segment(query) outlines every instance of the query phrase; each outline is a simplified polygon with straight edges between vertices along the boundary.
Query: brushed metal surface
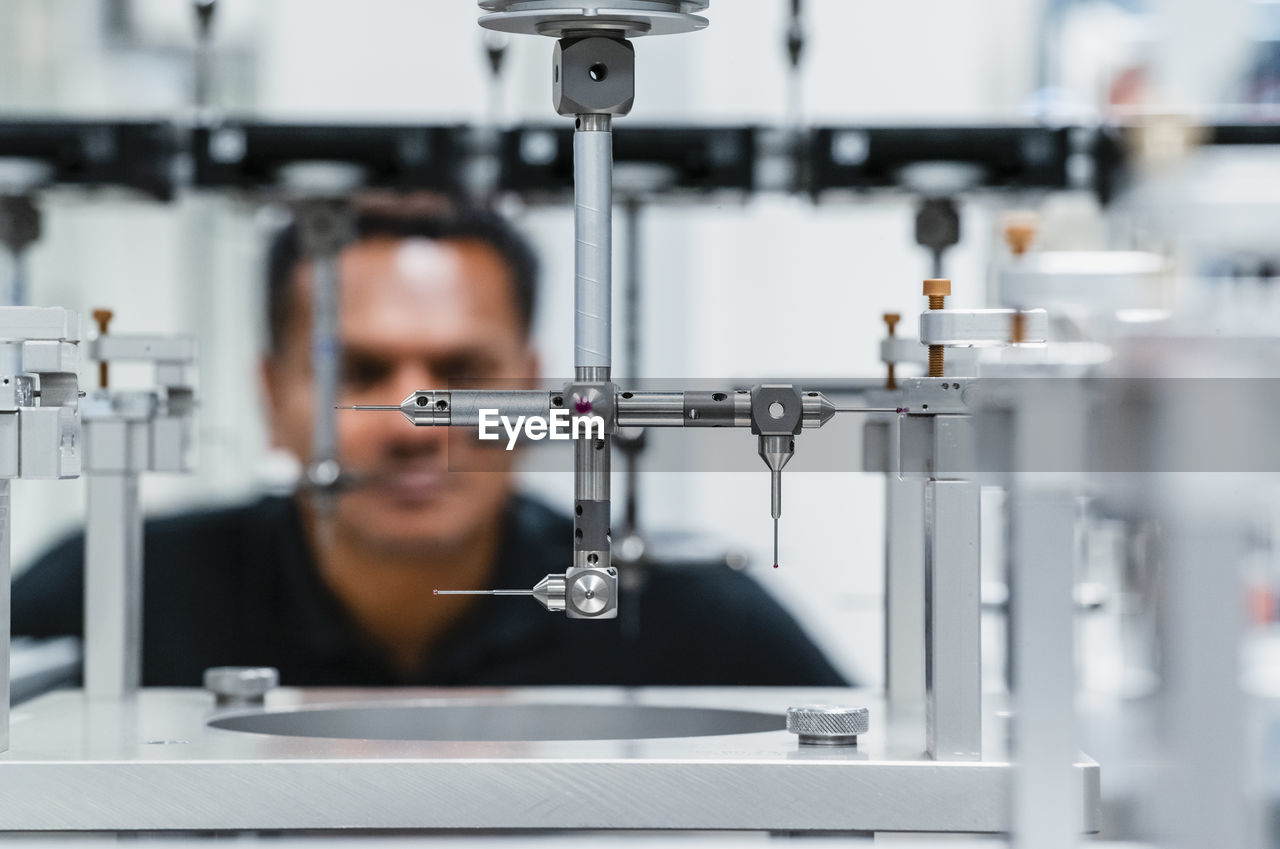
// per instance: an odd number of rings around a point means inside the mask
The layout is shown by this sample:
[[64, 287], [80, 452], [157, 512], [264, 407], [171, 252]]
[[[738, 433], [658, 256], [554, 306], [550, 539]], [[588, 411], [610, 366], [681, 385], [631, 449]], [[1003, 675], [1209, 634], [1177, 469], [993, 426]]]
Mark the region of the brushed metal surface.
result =
[[[992, 832], [1009, 828], [1012, 767], [1002, 759], [1002, 723], [991, 720], [984, 762], [937, 763], [920, 755], [918, 722], [876, 724], [855, 751], [799, 750], [780, 722], [787, 705], [814, 702], [866, 704], [879, 717], [884, 704], [867, 691], [833, 688], [724, 689], [300, 690], [280, 688], [267, 695], [267, 712], [317, 709], [569, 705], [603, 712], [639, 706], [751, 711], [778, 717], [778, 730], [713, 736], [611, 740], [452, 741], [337, 739], [246, 733], [210, 727], [206, 723], [253, 712], [215, 710], [212, 696], [201, 690], [145, 690], [132, 702], [96, 703], [89, 708], [79, 691], [57, 691], [15, 708], [11, 750], [0, 757], [0, 830], [106, 830], [110, 831], [320, 829], [693, 829]], [[1084, 791], [1086, 828], [1098, 820], [1098, 768], [1084, 758], [1076, 771]]]

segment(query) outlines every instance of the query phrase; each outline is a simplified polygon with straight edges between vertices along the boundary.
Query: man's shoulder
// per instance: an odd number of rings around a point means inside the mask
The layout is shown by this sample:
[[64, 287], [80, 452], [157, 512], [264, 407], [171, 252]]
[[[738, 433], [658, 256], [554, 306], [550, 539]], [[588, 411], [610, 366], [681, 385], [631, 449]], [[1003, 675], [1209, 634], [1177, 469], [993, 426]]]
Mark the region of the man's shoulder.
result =
[[[186, 552], [186, 562], [200, 562], [213, 553], [244, 542], [251, 537], [278, 536], [281, 529], [296, 526], [296, 512], [290, 498], [269, 495], [253, 501], [231, 505], [207, 506], [147, 519], [144, 524], [144, 545], [146, 550], [179, 548]], [[68, 535], [48, 550], [23, 574], [49, 568], [72, 566], [77, 569], [83, 569], [85, 535], [82, 529]]]
[[569, 516], [536, 497], [525, 494], [517, 494], [511, 500], [508, 511], [511, 531], [522, 540], [560, 543], [567, 546], [570, 542], [573, 529], [573, 521]]
[[696, 655], [702, 660], [696, 679], [678, 683], [775, 686], [782, 685], [842, 686], [846, 683], [795, 618], [758, 579], [744, 572], [722, 567], [655, 567], [650, 568], [643, 596], [644, 616], [656, 613], [661, 621], [660, 638], [680, 647], [687, 663]]
[[147, 545], [176, 543], [189, 546], [203, 543], [218, 546], [243, 538], [247, 534], [278, 533], [282, 527], [296, 526], [297, 514], [293, 499], [283, 496], [266, 496], [253, 501], [229, 505], [207, 506], [148, 519], [144, 526]]
[[[144, 528], [144, 554], [148, 592], [152, 597], [208, 597], [211, 590], [236, 583], [230, 572], [248, 565], [249, 555], [256, 547], [263, 553], [281, 544], [281, 531], [296, 526], [296, 514], [289, 498], [268, 497], [244, 504], [196, 509], [146, 521]], [[12, 587], [14, 633], [41, 636], [80, 633], [83, 615], [85, 536], [81, 530], [60, 540], [17, 577]]]

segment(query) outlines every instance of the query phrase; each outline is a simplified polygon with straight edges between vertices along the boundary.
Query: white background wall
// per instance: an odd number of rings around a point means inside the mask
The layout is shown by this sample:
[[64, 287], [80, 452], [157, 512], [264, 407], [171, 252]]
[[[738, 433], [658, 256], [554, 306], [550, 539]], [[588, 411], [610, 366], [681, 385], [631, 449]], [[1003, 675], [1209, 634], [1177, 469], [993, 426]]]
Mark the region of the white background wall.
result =
[[[882, 311], [917, 312], [928, 260], [912, 243], [912, 202], [904, 198], [826, 207], [782, 197], [646, 210], [644, 220], [646, 375], [654, 377], [741, 378], [773, 375], [866, 376], [880, 373], [876, 352]], [[33, 253], [33, 301], [85, 310], [104, 304], [116, 309], [118, 331], [193, 331], [202, 348], [201, 470], [189, 479], [148, 479], [144, 492], [152, 510], [247, 496], [268, 472], [254, 366], [259, 344], [262, 238], [271, 215], [222, 198], [185, 197], [170, 206], [60, 195], [46, 198], [46, 236]], [[474, 2], [464, 0], [220, 0], [217, 103], [228, 110], [281, 119], [451, 121], [484, 119], [490, 97]], [[809, 0], [807, 18], [810, 46], [803, 83], [806, 116], [821, 121], [924, 121], [1014, 118], [1033, 89], [1040, 2], [1021, 0]], [[769, 569], [768, 477], [762, 466], [748, 474], [653, 474], [645, 480], [645, 515], [656, 525], [697, 526], [751, 552], [758, 577], [792, 609], [846, 671], [872, 683], [880, 677], [881, 482], [856, 472], [787, 474], [781, 570]], [[191, 26], [184, 1], [134, 0], [141, 36], [130, 43], [106, 44], [101, 23], [108, 0], [6, 0], [0, 8], [0, 106], [7, 116], [24, 112], [172, 117], [189, 107]], [[638, 41], [638, 92], [631, 122], [779, 122], [785, 115], [784, 0], [715, 0], [704, 34]], [[545, 258], [545, 295], [536, 333], [549, 375], [571, 375], [572, 229], [569, 209], [537, 209], [519, 216]], [[81, 518], [80, 484], [22, 483], [15, 490], [15, 557], [22, 563]], [[549, 91], [550, 40], [518, 37], [511, 45], [503, 96], [507, 120], [553, 120]], [[949, 258], [959, 304], [976, 302], [985, 285], [994, 218], [988, 206], [964, 204], [965, 243]], [[572, 488], [565, 474], [530, 482], [566, 505]]]

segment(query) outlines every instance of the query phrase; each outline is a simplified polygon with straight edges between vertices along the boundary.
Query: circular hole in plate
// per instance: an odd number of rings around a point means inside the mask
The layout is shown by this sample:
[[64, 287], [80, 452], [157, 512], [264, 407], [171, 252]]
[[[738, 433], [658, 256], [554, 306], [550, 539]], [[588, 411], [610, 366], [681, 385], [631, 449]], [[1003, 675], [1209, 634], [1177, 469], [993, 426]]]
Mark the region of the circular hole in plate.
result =
[[213, 728], [250, 733], [315, 738], [382, 740], [463, 741], [625, 740], [714, 736], [778, 731], [786, 728], [783, 715], [724, 709], [632, 705], [544, 704], [469, 704], [441, 705], [393, 705], [338, 707], [244, 714], [217, 718], [208, 723]]

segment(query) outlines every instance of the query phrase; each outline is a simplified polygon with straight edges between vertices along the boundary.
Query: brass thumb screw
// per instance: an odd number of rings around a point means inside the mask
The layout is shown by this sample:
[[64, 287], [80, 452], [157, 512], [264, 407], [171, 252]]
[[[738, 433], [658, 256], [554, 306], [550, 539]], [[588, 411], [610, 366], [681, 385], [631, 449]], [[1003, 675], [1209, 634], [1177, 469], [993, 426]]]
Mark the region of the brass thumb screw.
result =
[[[902, 318], [899, 313], [886, 313], [881, 317], [887, 327], [888, 335], [891, 339], [896, 336], [896, 326]], [[886, 389], [893, 390], [897, 388], [895, 369], [895, 364], [891, 362], [887, 364]]]
[[[951, 283], [950, 279], [931, 278], [923, 281], [923, 295], [927, 297], [930, 310], [940, 310], [945, 308], [945, 298], [951, 295]], [[939, 345], [929, 345], [929, 377], [944, 377], [944, 348]]]
[[[110, 322], [113, 318], [113, 311], [108, 309], [97, 309], [92, 312], [92, 317], [98, 326], [99, 336], [107, 335]], [[108, 363], [104, 362], [99, 362], [99, 383], [101, 388], [107, 388], [109, 372]]]

